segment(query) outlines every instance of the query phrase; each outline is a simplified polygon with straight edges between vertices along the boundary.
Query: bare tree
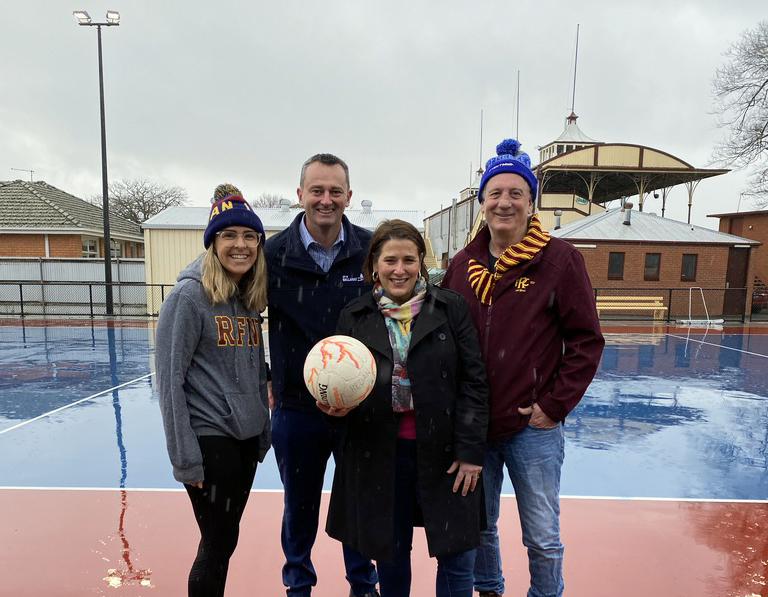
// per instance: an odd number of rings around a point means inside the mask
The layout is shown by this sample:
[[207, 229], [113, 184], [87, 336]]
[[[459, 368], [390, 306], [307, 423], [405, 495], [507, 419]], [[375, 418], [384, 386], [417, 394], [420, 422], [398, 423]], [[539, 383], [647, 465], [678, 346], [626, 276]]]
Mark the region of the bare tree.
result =
[[[170, 187], [143, 179], [141, 180], [121, 180], [111, 182], [108, 187], [110, 206], [110, 213], [114, 213], [136, 223], [140, 224], [168, 207], [188, 204], [188, 194], [184, 188], [177, 186]], [[88, 200], [93, 204], [101, 206], [102, 202], [102, 196], [91, 196]]]
[[273, 208], [280, 207], [280, 201], [286, 198], [279, 194], [274, 193], [262, 192], [255, 200], [251, 202], [253, 208]]
[[715, 100], [714, 112], [718, 126], [728, 131], [724, 139], [716, 144], [713, 161], [720, 166], [741, 169], [752, 166], [753, 171], [744, 194], [752, 197], [756, 206], [761, 207], [768, 205], [768, 20], [763, 20], [753, 29], [745, 31], [739, 41], [731, 45], [725, 55], [727, 62], [717, 69], [713, 81], [713, 93]]

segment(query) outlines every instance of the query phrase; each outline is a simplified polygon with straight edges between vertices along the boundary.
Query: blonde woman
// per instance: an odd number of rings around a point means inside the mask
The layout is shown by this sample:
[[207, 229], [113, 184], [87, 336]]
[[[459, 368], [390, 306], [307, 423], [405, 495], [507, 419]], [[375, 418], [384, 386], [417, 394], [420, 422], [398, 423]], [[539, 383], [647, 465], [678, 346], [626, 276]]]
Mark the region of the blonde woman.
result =
[[188, 596], [223, 596], [230, 557], [237, 544], [240, 522], [250, 491], [258, 462], [262, 461], [270, 445], [270, 432], [265, 357], [259, 314], [266, 306], [266, 269], [262, 251], [264, 231], [261, 222], [236, 188], [230, 185], [220, 185], [216, 190], [204, 238], [205, 253], [182, 271], [160, 310], [156, 335], [156, 362], [158, 390], [168, 449], [175, 479], [183, 484], [189, 495], [201, 534], [201, 541], [188, 580]]

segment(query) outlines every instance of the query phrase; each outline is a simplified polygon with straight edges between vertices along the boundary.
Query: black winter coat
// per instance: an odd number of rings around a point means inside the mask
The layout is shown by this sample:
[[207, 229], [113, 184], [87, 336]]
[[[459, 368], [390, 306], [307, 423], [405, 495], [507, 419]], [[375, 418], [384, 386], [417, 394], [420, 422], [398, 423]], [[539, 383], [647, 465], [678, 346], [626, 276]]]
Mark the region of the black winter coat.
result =
[[[418, 481], [422, 505], [422, 514], [430, 556], [434, 557], [473, 549], [480, 544], [480, 532], [485, 526], [482, 483], [465, 497], [452, 491], [455, 475], [446, 473], [455, 459], [482, 466], [488, 423], [488, 397], [485, 371], [475, 330], [463, 298], [452, 292], [429, 285], [424, 305], [411, 326], [412, 333], [406, 366], [412, 389], [416, 428]], [[350, 302], [341, 312], [337, 333], [357, 338], [370, 348], [377, 364], [377, 381], [372, 393], [342, 420], [345, 427], [341, 461], [337, 463], [326, 529], [328, 534], [373, 559], [391, 560], [392, 555], [395, 465], [398, 419], [391, 406], [392, 349], [383, 317], [370, 293]]]
[[268, 272], [268, 306], [271, 377], [276, 406], [318, 414], [314, 399], [306, 388], [303, 375], [305, 358], [315, 343], [334, 333], [340, 309], [353, 299], [370, 293], [370, 286], [363, 281], [362, 266], [371, 233], [367, 230], [351, 224], [345, 215], [342, 219], [346, 240], [329, 271], [325, 272], [317, 265], [302, 243], [299, 229], [303, 214], [302, 210], [288, 228], [267, 240], [264, 251]]

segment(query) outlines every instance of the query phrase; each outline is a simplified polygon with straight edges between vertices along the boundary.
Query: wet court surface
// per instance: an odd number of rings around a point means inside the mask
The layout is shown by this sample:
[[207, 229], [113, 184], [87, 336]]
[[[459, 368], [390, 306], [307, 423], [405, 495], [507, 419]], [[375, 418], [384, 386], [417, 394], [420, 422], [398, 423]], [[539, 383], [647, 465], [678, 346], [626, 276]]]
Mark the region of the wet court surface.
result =
[[[568, 419], [566, 453], [562, 484], [562, 530], [566, 551], [566, 594], [576, 596], [767, 596], [768, 528], [768, 338], [767, 329], [709, 331], [672, 327], [645, 334], [631, 328], [610, 328], [599, 372], [584, 399]], [[50, 326], [10, 324], [0, 327], [0, 595], [184, 595], [186, 575], [196, 550], [197, 532], [187, 497], [171, 476], [153, 384], [154, 330], [140, 323], [130, 327], [91, 326], [62, 322]], [[240, 544], [232, 562], [227, 595], [283, 595], [279, 536], [282, 492], [272, 453], [257, 471], [254, 489], [243, 521]], [[501, 524], [508, 596], [525, 594], [528, 564], [520, 540], [512, 488], [506, 485]], [[346, 595], [339, 545], [320, 532], [314, 560], [320, 580], [314, 596]], [[422, 532], [416, 531], [413, 595], [434, 594], [434, 561], [427, 558]]]

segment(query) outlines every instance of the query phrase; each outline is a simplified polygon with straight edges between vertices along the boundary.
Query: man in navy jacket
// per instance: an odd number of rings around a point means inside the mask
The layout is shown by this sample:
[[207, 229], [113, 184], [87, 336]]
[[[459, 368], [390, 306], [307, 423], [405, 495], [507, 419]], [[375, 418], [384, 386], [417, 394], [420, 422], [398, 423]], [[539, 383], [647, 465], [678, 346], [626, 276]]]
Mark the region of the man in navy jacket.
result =
[[[286, 561], [283, 567], [283, 579], [289, 597], [309, 596], [318, 579], [311, 561], [311, 550], [317, 534], [320, 500], [327, 461], [332, 453], [336, 456], [339, 448], [340, 432], [329, 427], [304, 384], [303, 367], [306, 356], [313, 345], [323, 338], [334, 334], [339, 314], [344, 304], [371, 290], [363, 281], [362, 266], [371, 233], [354, 225], [343, 215], [352, 195], [347, 164], [332, 154], [316, 154], [303, 164], [298, 192], [299, 203], [304, 209], [287, 229], [269, 239], [264, 247], [269, 276], [268, 309], [271, 376], [272, 442], [284, 490], [284, 506], [281, 539]], [[373, 563], [345, 545], [343, 551], [347, 578], [350, 584], [350, 596], [371, 597], [378, 595], [375, 588], [377, 578]]]

